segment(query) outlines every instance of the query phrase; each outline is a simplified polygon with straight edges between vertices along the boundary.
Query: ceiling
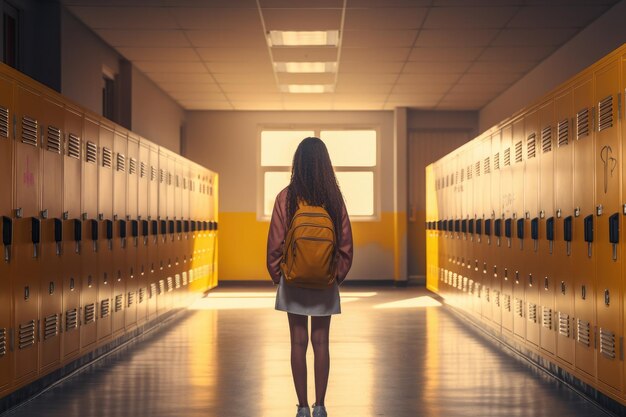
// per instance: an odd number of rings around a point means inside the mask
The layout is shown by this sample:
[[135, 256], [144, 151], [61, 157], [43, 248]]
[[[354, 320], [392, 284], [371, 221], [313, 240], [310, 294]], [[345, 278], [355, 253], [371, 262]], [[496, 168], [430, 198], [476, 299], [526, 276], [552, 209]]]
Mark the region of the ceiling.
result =
[[[479, 110], [619, 0], [250, 0], [62, 0], [69, 10], [145, 74], [184, 108], [190, 110], [381, 110], [404, 106], [417, 109], [462, 110]], [[339, 30], [339, 44], [335, 47], [270, 47], [265, 33], [274, 30], [299, 31]], [[275, 62], [338, 62], [335, 73], [294, 74], [275, 71]], [[323, 84], [332, 86], [333, 93], [287, 93], [281, 91], [281, 84]]]

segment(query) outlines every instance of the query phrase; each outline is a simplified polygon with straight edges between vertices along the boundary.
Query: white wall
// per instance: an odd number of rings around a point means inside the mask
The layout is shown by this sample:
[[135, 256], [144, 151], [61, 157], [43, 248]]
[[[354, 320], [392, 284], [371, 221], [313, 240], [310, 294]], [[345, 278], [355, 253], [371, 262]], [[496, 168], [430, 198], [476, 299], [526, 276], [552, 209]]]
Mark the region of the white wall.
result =
[[482, 132], [528, 105], [626, 42], [626, 0], [622, 0], [551, 55], [516, 83], [483, 108], [480, 113], [479, 130]]

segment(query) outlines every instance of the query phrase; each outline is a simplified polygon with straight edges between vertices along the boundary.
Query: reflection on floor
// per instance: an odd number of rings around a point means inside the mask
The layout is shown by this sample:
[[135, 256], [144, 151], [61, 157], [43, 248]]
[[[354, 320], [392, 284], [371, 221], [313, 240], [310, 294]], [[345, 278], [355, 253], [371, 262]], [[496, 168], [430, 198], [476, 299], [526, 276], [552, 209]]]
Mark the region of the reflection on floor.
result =
[[[343, 314], [334, 317], [331, 326], [331, 374], [326, 404], [331, 417], [502, 416], [602, 416], [602, 412], [564, 385], [505, 353], [471, 330], [421, 288], [346, 288], [342, 293]], [[273, 288], [264, 291], [219, 289], [195, 304], [187, 316], [115, 353], [71, 377], [11, 413], [17, 416], [47, 416], [78, 417], [103, 416], [278, 417], [295, 415], [296, 400], [290, 372], [287, 315], [273, 310]], [[313, 373], [309, 371], [310, 401], [314, 400]], [[308, 366], [313, 367], [311, 348]]]

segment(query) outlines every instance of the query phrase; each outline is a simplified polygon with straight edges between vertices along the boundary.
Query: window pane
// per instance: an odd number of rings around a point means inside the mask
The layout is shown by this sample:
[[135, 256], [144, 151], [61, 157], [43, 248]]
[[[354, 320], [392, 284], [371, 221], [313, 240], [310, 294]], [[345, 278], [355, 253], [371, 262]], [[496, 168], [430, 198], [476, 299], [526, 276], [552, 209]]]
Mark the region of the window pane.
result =
[[374, 179], [373, 172], [337, 172], [336, 176], [346, 203], [346, 207], [348, 211], [349, 215], [374, 215]]
[[314, 135], [314, 131], [263, 131], [261, 134], [261, 166], [291, 166], [296, 148], [303, 139]]
[[333, 165], [351, 167], [357, 166], [372, 167], [376, 165], [376, 130], [342, 130], [340, 131], [321, 131], [320, 134], [328, 149]]
[[291, 172], [265, 172], [264, 195], [264, 214], [267, 216], [271, 216], [276, 196], [284, 188], [290, 183]]

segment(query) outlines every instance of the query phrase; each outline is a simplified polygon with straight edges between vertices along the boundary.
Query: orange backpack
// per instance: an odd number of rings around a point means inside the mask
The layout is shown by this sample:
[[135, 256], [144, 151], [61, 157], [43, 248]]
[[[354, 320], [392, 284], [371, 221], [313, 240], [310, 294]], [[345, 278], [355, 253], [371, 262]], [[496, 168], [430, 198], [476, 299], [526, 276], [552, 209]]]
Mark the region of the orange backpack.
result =
[[322, 207], [316, 206], [300, 205], [291, 222], [283, 248], [283, 255], [280, 267], [287, 283], [298, 287], [314, 289], [326, 289], [333, 286], [336, 276], [336, 261], [335, 257], [336, 237], [334, 225], [327, 211]]

